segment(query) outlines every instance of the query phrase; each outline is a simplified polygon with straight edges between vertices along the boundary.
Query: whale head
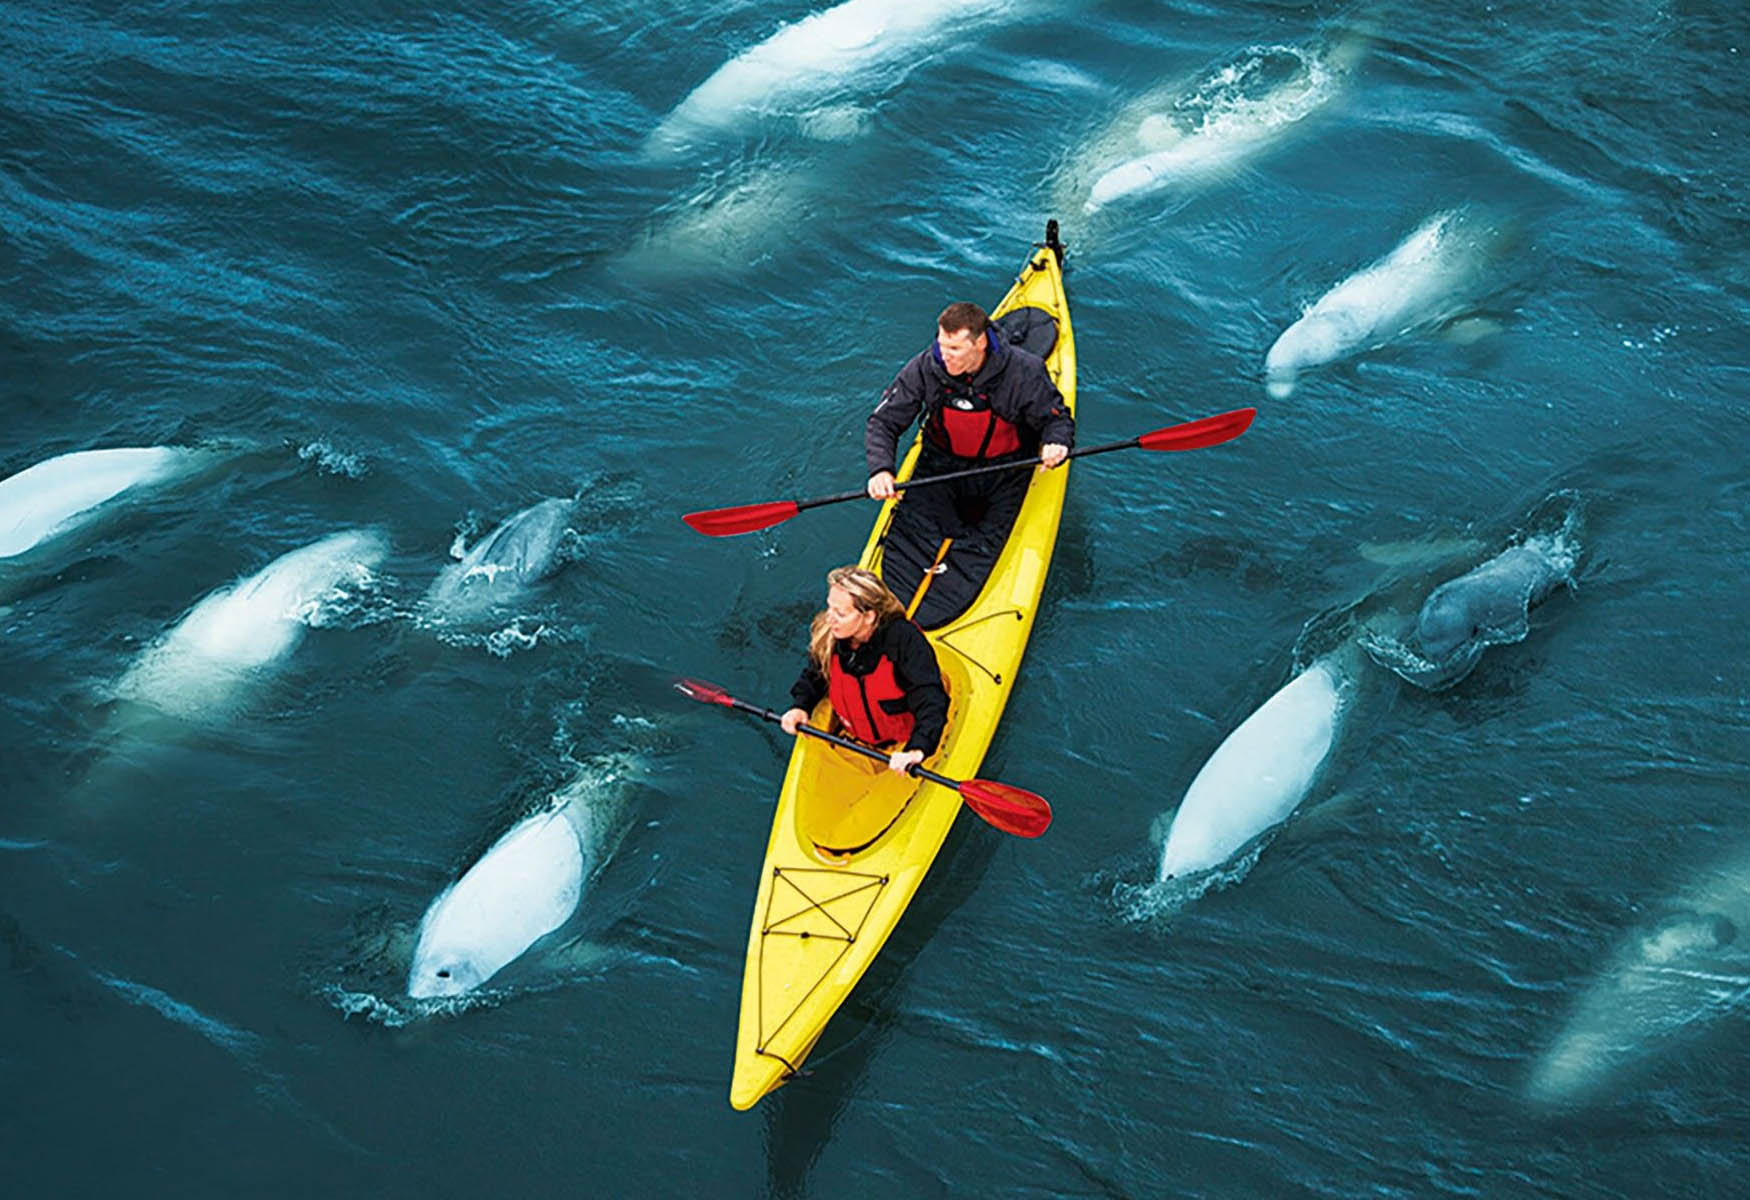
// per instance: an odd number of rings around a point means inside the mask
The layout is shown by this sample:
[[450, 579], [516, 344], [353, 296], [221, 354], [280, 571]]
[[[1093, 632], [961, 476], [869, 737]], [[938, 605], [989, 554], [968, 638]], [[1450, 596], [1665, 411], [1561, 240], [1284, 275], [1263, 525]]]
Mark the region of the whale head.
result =
[[1350, 323], [1337, 315], [1315, 310], [1307, 313], [1287, 328], [1275, 341], [1266, 355], [1264, 369], [1266, 390], [1271, 397], [1278, 400], [1287, 399], [1294, 391], [1298, 375], [1305, 368], [1329, 362], [1345, 353], [1352, 336]]
[[1450, 584], [1437, 589], [1424, 604], [1417, 622], [1417, 639], [1425, 656], [1435, 660], [1444, 659], [1480, 633], [1470, 606]]
[[422, 954], [410, 972], [407, 993], [413, 999], [431, 999], [463, 995], [478, 987], [486, 978], [478, 964], [459, 954], [449, 953]]

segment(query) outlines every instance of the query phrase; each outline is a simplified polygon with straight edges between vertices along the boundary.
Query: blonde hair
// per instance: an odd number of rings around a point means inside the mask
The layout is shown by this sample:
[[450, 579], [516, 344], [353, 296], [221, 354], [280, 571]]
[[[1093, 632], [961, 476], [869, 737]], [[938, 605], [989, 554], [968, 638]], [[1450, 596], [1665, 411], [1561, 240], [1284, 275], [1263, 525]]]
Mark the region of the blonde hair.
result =
[[[848, 594], [859, 611], [876, 613], [878, 627], [897, 616], [903, 615], [904, 607], [898, 598], [875, 573], [859, 566], [841, 566], [830, 571], [826, 577], [828, 588], [838, 587]], [[813, 619], [810, 629], [809, 655], [817, 670], [825, 677], [828, 673], [835, 640], [830, 630], [830, 612], [823, 608]]]

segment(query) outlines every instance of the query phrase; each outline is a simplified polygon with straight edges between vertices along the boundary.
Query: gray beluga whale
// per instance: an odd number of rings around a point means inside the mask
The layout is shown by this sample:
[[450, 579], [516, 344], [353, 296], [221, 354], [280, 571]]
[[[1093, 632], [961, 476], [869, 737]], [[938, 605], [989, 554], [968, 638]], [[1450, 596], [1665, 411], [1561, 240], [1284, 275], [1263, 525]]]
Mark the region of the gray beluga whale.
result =
[[428, 591], [423, 602], [425, 610], [438, 620], [461, 621], [480, 617], [493, 608], [514, 600], [525, 587], [553, 575], [561, 566], [577, 504], [571, 499], [549, 498], [513, 514], [473, 546], [464, 550], [459, 539], [457, 549], [460, 561], [445, 568]]
[[1674, 1043], [1701, 1035], [1712, 1021], [1750, 1006], [1750, 857], [1742, 856], [1702, 875], [1661, 909], [1659, 918], [1624, 935], [1601, 974], [1582, 992], [1564, 1026], [1533, 1065], [1526, 1083], [1526, 1097], [1540, 1106], [1579, 1105], [1598, 1099], [1612, 1081]]
[[213, 452], [187, 447], [155, 446], [86, 450], [53, 457], [0, 481], [0, 560], [20, 556], [54, 538], [62, 536], [94, 517], [99, 509], [127, 493], [161, 485], [196, 471], [215, 458]]
[[1284, 45], [1250, 48], [1208, 72], [1191, 86], [1157, 89], [1125, 107], [1105, 132], [1092, 138], [1073, 169], [1085, 215], [1113, 204], [1168, 189], [1203, 186], [1242, 164], [1337, 97], [1349, 69], [1360, 56], [1364, 40], [1353, 36], [1324, 49]]
[[1417, 620], [1417, 639], [1424, 654], [1429, 658], [1444, 659], [1466, 644], [1523, 623], [1529, 609], [1542, 601], [1559, 585], [1567, 581], [1572, 559], [1557, 549], [1552, 538], [1539, 538], [1511, 547], [1464, 575], [1437, 587], [1424, 605]]
[[610, 854], [620, 831], [623, 785], [631, 768], [625, 763], [584, 774], [500, 837], [465, 873], [436, 897], [422, 918], [407, 982], [407, 994], [416, 1000], [460, 996], [479, 988], [542, 938], [563, 926], [577, 909], [588, 882]]
[[760, 117], [775, 115], [805, 117], [811, 110], [837, 108], [838, 115], [822, 124], [836, 137], [848, 126], [842, 103], [834, 103], [845, 90], [879, 84], [884, 76], [900, 74], [941, 45], [966, 34], [974, 25], [1018, 6], [1021, 0], [850, 0], [785, 25], [767, 39], [729, 60], [698, 86], [663, 119], [645, 144], [651, 157], [670, 157], [705, 139], [722, 135]]
[[1345, 279], [1323, 295], [1279, 335], [1266, 354], [1264, 368], [1266, 390], [1275, 399], [1290, 397], [1302, 372], [1378, 346], [1410, 332], [1457, 318], [1474, 303], [1478, 286], [1499, 241], [1498, 230], [1464, 209], [1444, 211], [1426, 220], [1385, 257]]
[[1376, 630], [1363, 634], [1359, 643], [1376, 662], [1416, 685], [1433, 691], [1450, 687], [1466, 677], [1490, 646], [1522, 641], [1530, 631], [1530, 610], [1562, 587], [1572, 587], [1580, 550], [1575, 533], [1577, 509], [1557, 532], [1532, 534], [1462, 575], [1442, 583], [1429, 594], [1418, 614], [1410, 644]]
[[387, 536], [375, 528], [342, 531], [279, 557], [255, 574], [206, 595], [171, 629], [140, 655], [116, 686], [116, 695], [190, 721], [226, 713], [239, 700], [246, 688], [294, 649], [311, 624], [320, 620], [322, 605], [347, 584], [363, 585], [388, 552]]
[[1220, 866], [1253, 839], [1287, 818], [1304, 797], [1333, 746], [1352, 686], [1338, 653], [1319, 658], [1281, 688], [1224, 739], [1193, 780], [1175, 814], [1163, 846], [1158, 879], [1181, 877]]

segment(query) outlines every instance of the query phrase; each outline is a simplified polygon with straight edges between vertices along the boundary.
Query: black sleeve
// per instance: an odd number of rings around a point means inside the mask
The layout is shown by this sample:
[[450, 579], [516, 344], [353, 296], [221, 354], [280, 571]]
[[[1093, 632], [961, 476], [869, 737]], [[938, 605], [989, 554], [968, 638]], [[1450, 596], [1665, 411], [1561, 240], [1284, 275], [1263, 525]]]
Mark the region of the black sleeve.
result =
[[815, 665], [811, 655], [805, 661], [804, 668], [790, 690], [791, 696], [795, 707], [811, 712], [828, 691], [827, 683]]
[[[1074, 449], [1074, 420], [1064, 399], [1041, 360], [1030, 355], [1011, 366], [1011, 370], [1025, 369], [1018, 379], [1015, 394], [1017, 412], [1003, 415], [1014, 423], [1036, 433], [1040, 444], [1055, 443]], [[1025, 353], [1011, 350], [1015, 354]]]
[[917, 418], [923, 404], [925, 383], [922, 354], [906, 364], [883, 394], [880, 402], [867, 421], [865, 439], [867, 477], [883, 471], [896, 471], [898, 440]]
[[934, 649], [920, 629], [908, 619], [895, 619], [895, 635], [890, 648], [897, 682], [905, 689], [905, 702], [914, 719], [914, 728], [905, 745], [906, 750], [922, 750], [927, 758], [936, 752], [946, 725], [948, 703]]

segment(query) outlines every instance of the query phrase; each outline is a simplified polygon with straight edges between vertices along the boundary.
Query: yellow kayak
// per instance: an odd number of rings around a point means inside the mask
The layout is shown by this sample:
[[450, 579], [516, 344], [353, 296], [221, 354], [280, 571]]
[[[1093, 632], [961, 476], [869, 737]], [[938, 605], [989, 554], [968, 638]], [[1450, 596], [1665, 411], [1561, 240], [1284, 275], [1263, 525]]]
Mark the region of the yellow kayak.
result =
[[[797, 739], [783, 783], [756, 898], [747, 951], [730, 1101], [735, 1108], [746, 1110], [795, 1074], [831, 1018], [873, 961], [918, 889], [963, 805], [959, 796], [943, 786], [893, 774], [880, 765], [814, 738]], [[950, 698], [949, 718], [941, 746], [925, 767], [954, 779], [976, 778], [1004, 710], [1035, 618], [1055, 543], [1070, 467], [1036, 469], [1014, 527], [979, 594], [966, 611], [927, 633], [936, 651]], [[1048, 315], [1057, 335], [1045, 362], [1073, 415], [1075, 400], [1075, 352], [1054, 221], [992, 318], [1022, 310], [1036, 323]], [[862, 565], [880, 571], [880, 545], [896, 503], [885, 503], [860, 560]], [[896, 477], [909, 479], [922, 443], [914, 442]], [[830, 705], [823, 700], [811, 723], [830, 729]]]

